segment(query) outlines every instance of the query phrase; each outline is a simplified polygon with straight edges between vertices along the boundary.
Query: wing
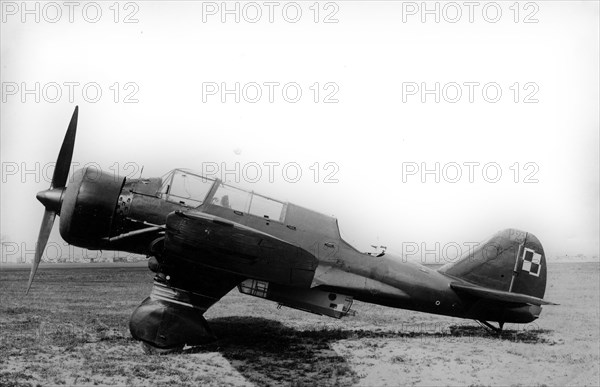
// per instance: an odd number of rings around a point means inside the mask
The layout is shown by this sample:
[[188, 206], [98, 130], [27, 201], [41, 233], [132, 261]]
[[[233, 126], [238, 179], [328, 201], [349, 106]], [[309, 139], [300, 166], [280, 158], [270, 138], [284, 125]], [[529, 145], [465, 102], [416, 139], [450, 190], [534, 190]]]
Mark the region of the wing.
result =
[[[203, 316], [204, 312], [246, 278], [240, 274], [219, 268], [212, 260], [222, 258], [223, 251], [228, 252], [232, 249], [237, 252], [245, 246], [249, 248], [260, 239], [250, 233], [242, 233], [240, 237], [231, 241], [224, 237], [221, 228], [232, 228], [221, 219], [197, 218], [175, 213], [167, 216], [167, 230], [157, 272], [151, 294], [134, 312], [130, 320], [130, 329], [132, 336], [156, 348], [169, 349], [182, 347], [184, 344], [195, 345], [213, 340], [214, 336]], [[240, 260], [252, 262], [257, 257], [250, 251]], [[219, 238], [212, 238], [212, 234], [218, 234]], [[233, 243], [228, 246], [228, 241]]]
[[314, 256], [299, 247], [274, 236], [261, 231], [224, 218], [197, 211], [171, 213], [167, 218], [166, 227], [165, 252], [169, 259], [195, 267], [204, 267], [227, 273], [232, 273], [245, 278], [252, 278], [275, 282], [286, 285], [310, 287], [318, 261]]
[[176, 303], [185, 306], [192, 307], [199, 310], [203, 313], [236, 286], [244, 280], [244, 278], [234, 274], [216, 270], [209, 267], [190, 267], [187, 266], [178, 268], [168, 282], [155, 279], [154, 285], [151, 294], [151, 298]]

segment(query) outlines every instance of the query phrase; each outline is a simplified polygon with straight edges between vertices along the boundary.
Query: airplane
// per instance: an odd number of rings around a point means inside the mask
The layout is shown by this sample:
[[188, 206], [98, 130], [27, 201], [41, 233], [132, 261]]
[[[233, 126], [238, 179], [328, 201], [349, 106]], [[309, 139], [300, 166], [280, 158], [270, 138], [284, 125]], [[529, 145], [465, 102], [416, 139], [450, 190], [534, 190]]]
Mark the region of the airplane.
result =
[[383, 250], [374, 253], [362, 253], [341, 238], [336, 218], [290, 203], [281, 201], [182, 169], [174, 169], [163, 177], [130, 179], [88, 168], [77, 170], [66, 186], [74, 147], [79, 108], [75, 107], [58, 156], [50, 188], [35, 195], [45, 208], [27, 288], [29, 292], [56, 216], [60, 216], [59, 228], [62, 238], [70, 244], [93, 250], [116, 250], [147, 255], [149, 269], [155, 274], [152, 292], [132, 313], [129, 326], [131, 334], [149, 354], [179, 351], [186, 345], [198, 346], [216, 339], [203, 315], [208, 309], [236, 286], [241, 293], [274, 301], [281, 305], [335, 318], [353, 315], [353, 300], [387, 306], [478, 321], [493, 332], [501, 332], [505, 323], [528, 323], [538, 318], [544, 305], [557, 305], [544, 299], [547, 271], [544, 249], [536, 236], [513, 228], [500, 231], [453, 263], [446, 264], [437, 270], [404, 260]]

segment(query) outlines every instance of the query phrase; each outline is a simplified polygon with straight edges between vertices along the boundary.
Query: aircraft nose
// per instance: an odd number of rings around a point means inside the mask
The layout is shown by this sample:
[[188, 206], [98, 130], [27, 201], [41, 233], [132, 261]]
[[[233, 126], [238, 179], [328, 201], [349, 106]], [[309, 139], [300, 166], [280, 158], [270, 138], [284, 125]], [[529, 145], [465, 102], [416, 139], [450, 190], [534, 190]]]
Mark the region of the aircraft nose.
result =
[[36, 198], [44, 205], [46, 209], [59, 213], [61, 208], [62, 200], [62, 196], [65, 188], [54, 188], [52, 189], [45, 190], [37, 193]]

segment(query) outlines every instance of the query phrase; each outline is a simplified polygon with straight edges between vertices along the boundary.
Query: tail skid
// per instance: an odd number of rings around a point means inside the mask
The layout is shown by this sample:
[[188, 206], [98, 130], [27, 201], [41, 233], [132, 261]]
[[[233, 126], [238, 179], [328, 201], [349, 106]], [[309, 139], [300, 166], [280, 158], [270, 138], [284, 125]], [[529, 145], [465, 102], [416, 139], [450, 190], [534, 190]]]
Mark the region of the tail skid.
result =
[[496, 334], [501, 334], [503, 329], [504, 323], [502, 322], [498, 322], [499, 326], [497, 327], [495, 327], [488, 322], [483, 320], [476, 320], [481, 326]]

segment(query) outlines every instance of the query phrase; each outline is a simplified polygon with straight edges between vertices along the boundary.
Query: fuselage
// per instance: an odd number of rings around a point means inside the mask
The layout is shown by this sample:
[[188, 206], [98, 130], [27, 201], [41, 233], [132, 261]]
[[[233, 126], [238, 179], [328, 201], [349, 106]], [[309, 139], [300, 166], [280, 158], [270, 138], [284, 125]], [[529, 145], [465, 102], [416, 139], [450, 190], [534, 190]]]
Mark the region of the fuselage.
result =
[[[229, 221], [231, 227], [252, 229], [286, 242], [290, 248], [274, 250], [266, 246], [258, 248], [255, 259], [243, 259], [245, 246], [241, 246], [238, 254], [219, 253], [218, 248], [204, 249], [203, 236], [194, 242], [198, 231], [181, 240], [181, 247], [175, 255], [188, 265], [204, 266], [253, 279], [296, 288], [312, 288], [344, 294], [365, 302], [400, 308], [466, 318], [473, 303], [458, 296], [450, 287], [450, 283], [457, 279], [416, 263], [406, 262], [400, 257], [389, 254], [374, 256], [357, 250], [341, 238], [336, 218], [290, 203], [278, 201], [252, 192], [241, 190], [217, 180], [207, 179], [188, 171], [174, 170], [164, 178], [126, 180], [112, 177], [112, 197], [107, 197], [107, 192], [100, 189], [102, 177], [96, 183], [97, 192], [83, 184], [72, 196], [85, 198], [81, 203], [75, 200], [72, 219], [76, 220], [77, 208], [88, 206], [97, 200], [108, 210], [108, 203], [114, 202], [112, 215], [101, 224], [104, 235], [98, 239], [98, 232], [88, 239], [83, 233], [74, 238], [68, 231], [62, 236], [67, 242], [91, 249], [118, 250], [153, 256], [160, 255], [164, 242], [165, 229], [176, 227], [189, 214]], [[236, 244], [236, 235], [227, 234], [228, 243]], [[167, 223], [168, 216], [175, 212], [182, 217], [170, 217], [172, 225]], [[122, 181], [120, 189], [115, 188]]]

